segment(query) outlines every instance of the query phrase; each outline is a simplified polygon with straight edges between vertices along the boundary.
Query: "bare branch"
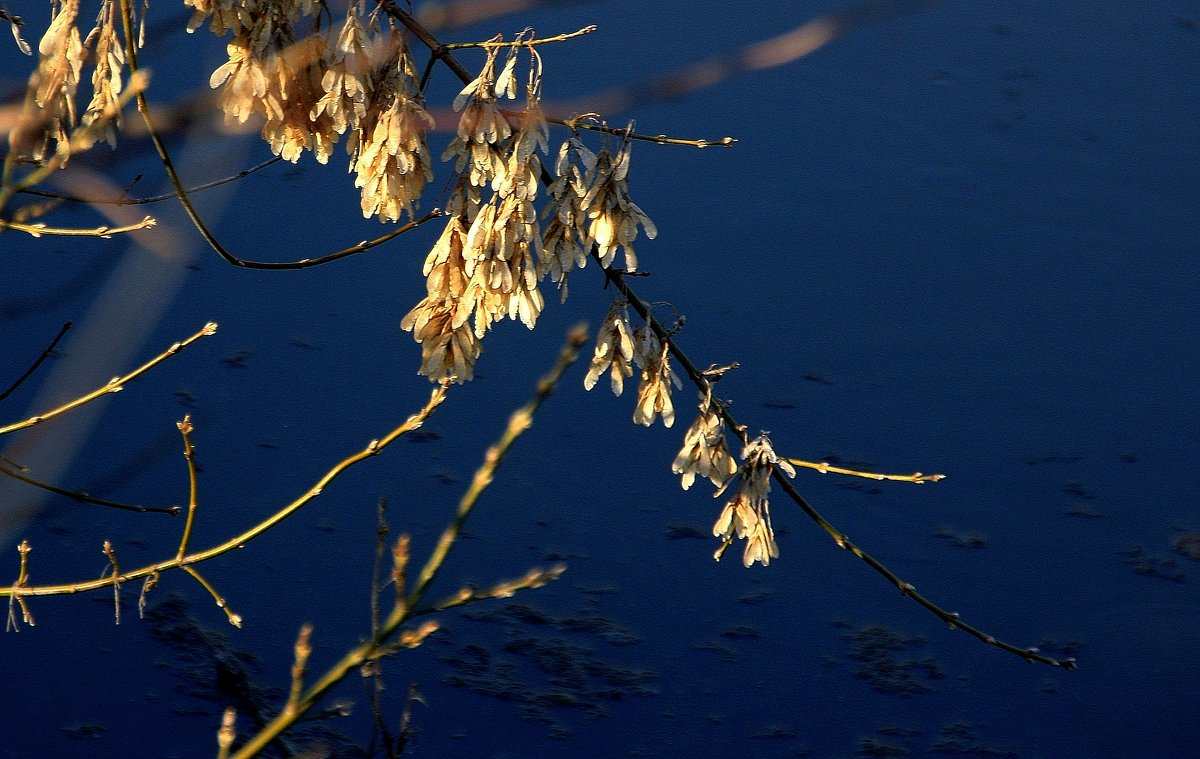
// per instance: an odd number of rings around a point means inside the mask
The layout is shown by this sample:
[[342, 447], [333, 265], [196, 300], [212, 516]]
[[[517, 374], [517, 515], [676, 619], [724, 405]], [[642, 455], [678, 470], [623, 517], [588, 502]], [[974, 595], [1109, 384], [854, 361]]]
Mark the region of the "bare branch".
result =
[[[263, 521], [217, 546], [182, 557], [176, 557], [124, 573], [120, 582], [155, 576], [172, 569], [187, 568], [240, 548], [285, 520], [320, 494], [326, 486], [347, 469], [358, 463], [379, 453], [402, 435], [420, 427], [428, 416], [445, 400], [447, 386], [437, 386], [425, 406], [380, 440], [373, 440], [361, 451], [345, 459], [333, 467], [304, 494]], [[93, 580], [46, 586], [28, 586], [23, 583], [7, 588], [0, 588], [0, 596], [18, 597], [72, 594], [94, 590], [107, 586], [108, 580]]]
[[[953, 629], [962, 629], [983, 642], [1019, 656], [1024, 659], [1066, 669], [1074, 669], [1076, 665], [1074, 658], [1058, 659], [1042, 655], [1034, 650], [1011, 645], [961, 621], [958, 614], [944, 610], [916, 592], [914, 586], [902, 580], [876, 559], [850, 542], [848, 538], [825, 519], [795, 488], [785, 474], [777, 468], [773, 470], [773, 477], [787, 496], [799, 506], [807, 515], [833, 538], [839, 547], [845, 548], [874, 569], [904, 594], [937, 616]], [[619, 271], [603, 269], [608, 282], [615, 286], [669, 349], [671, 354], [683, 368], [693, 383], [702, 394], [711, 394], [711, 381], [693, 363], [668, 330], [654, 318], [649, 305], [636, 294]], [[724, 404], [713, 403], [713, 408], [724, 420], [728, 428], [744, 443], [749, 439], [744, 425], [738, 423]]]
[[215, 334], [218, 324], [209, 321], [201, 330], [182, 341], [175, 343], [162, 353], [125, 375], [113, 378], [105, 385], [87, 394], [56, 408], [30, 418], [24, 421], [0, 427], [0, 436], [33, 426], [46, 420], [60, 415], [86, 404], [99, 397], [121, 391], [125, 384], [148, 371], [203, 337]]
[[597, 30], [597, 26], [593, 24], [584, 27], [576, 31], [542, 38], [519, 38], [512, 41], [496, 40], [477, 42], [449, 43], [444, 45], [442, 49], [447, 51], [463, 49], [478, 48], [484, 49], [493, 48], [507, 48], [532, 47], [544, 44], [559, 42], [581, 37]]
[[[34, 187], [20, 189], [20, 193], [58, 200], [96, 205], [143, 205], [174, 199], [178, 196], [174, 192], [138, 198], [131, 198], [123, 196], [109, 197], [95, 197], [44, 190]], [[278, 155], [233, 175], [191, 187], [187, 189], [188, 194], [194, 194], [242, 179], [282, 160]]]
[[534, 413], [553, 391], [565, 370], [576, 360], [578, 347], [586, 341], [586, 330], [581, 326], [572, 330], [554, 368], [539, 381], [533, 398], [513, 414], [501, 438], [487, 450], [484, 461], [471, 484], [460, 500], [456, 515], [443, 533], [437, 546], [425, 565], [405, 604], [398, 604], [373, 636], [348, 652], [319, 679], [296, 699], [294, 709], [285, 709], [238, 750], [234, 759], [251, 759], [292, 725], [321, 698], [349, 674], [381, 656], [399, 649], [416, 647], [438, 628], [437, 622], [427, 620], [415, 629], [400, 630], [411, 618], [411, 611], [420, 601], [428, 585], [437, 573], [464, 522], [510, 447], [531, 425]]
[[24, 373], [16, 380], [4, 391], [0, 395], [0, 401], [2, 401], [23, 384], [28, 378], [34, 374], [41, 365], [53, 352], [55, 348], [72, 326], [72, 322], [68, 321], [63, 324], [58, 333]]
[[110, 238], [114, 235], [137, 231], [154, 227], [158, 223], [152, 216], [146, 216], [140, 221], [132, 224], [116, 227], [111, 227], [104, 225], [89, 229], [75, 228], [62, 228], [50, 227], [43, 223], [37, 223], [29, 224], [13, 221], [0, 220], [0, 228], [6, 228], [27, 233], [33, 237], [38, 238], [44, 235], [61, 236]]
[[945, 478], [945, 474], [933, 474], [927, 475], [920, 472], [915, 472], [911, 474], [887, 474], [843, 468], [824, 462], [813, 462], [792, 458], [783, 459], [794, 466], [815, 470], [821, 474], [830, 473], [851, 476], [855, 476], [880, 481], [900, 481], [921, 484], [940, 481]]

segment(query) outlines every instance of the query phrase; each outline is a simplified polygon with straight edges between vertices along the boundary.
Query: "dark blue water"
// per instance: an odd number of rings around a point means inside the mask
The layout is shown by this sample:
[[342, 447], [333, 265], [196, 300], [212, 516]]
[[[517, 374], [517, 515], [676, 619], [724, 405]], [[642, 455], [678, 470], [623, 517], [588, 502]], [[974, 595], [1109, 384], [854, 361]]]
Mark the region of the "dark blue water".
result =
[[[608, 117], [650, 133], [740, 140], [732, 150], [636, 145], [630, 189], [661, 231], [637, 250], [651, 278], [634, 282], [644, 297], [688, 316], [678, 340], [698, 364], [741, 362], [718, 387], [738, 418], [790, 456], [858, 461], [880, 470], [946, 472], [939, 485], [882, 485], [799, 472], [796, 484], [827, 518], [930, 598], [1004, 640], [1080, 660], [1076, 673], [1029, 665], [944, 626], [831, 541], [796, 508], [774, 502], [781, 557], [767, 568], [713, 562], [707, 533], [720, 508], [701, 487], [685, 494], [668, 468], [692, 415], [691, 392], [676, 392], [676, 428], [632, 426], [632, 397], [583, 391], [578, 366], [507, 461], [473, 517], [434, 595], [564, 559], [570, 568], [557, 585], [440, 618], [446, 630], [424, 647], [386, 662], [390, 714], [414, 679], [427, 703], [415, 708], [416, 756], [854, 756], [957, 753], [1030, 757], [1192, 757], [1200, 671], [1200, 565], [1171, 549], [1176, 537], [1200, 530], [1195, 434], [1200, 427], [1197, 339], [1200, 35], [1190, 3], [942, 5], [864, 25], [800, 60]], [[92, 388], [213, 320], [221, 330], [114, 396], [56, 483], [142, 504], [183, 502], [188, 484], [174, 422], [191, 413], [203, 472], [194, 547], [216, 544], [297, 497], [331, 466], [416, 411], [428, 393], [415, 344], [397, 323], [424, 292], [420, 269], [435, 229], [327, 267], [287, 273], [235, 271], [206, 250], [172, 209], [154, 207], [175, 236], [166, 259], [118, 240], [78, 242], [3, 236], [3, 377], [16, 376], [67, 318], [92, 326], [99, 352], [72, 381]], [[415, 558], [424, 558], [483, 454], [575, 321], [602, 319], [611, 296], [593, 267], [574, 275], [565, 307], [552, 294], [536, 332], [506, 322], [486, 339], [476, 382], [454, 390], [421, 443], [404, 441], [347, 474], [278, 530], [201, 568], [247, 622], [236, 631], [190, 577], [165, 575], [150, 604], [182, 594], [210, 652], [242, 662], [257, 688], [286, 688], [295, 631], [306, 620], [316, 625], [313, 667], [321, 670], [365, 633], [377, 499], [387, 497], [391, 527], [412, 533]], [[3, 637], [5, 757], [212, 755], [222, 702], [181, 650], [154, 638], [164, 625], [136, 621], [135, 587], [116, 627], [110, 593], [30, 600], [38, 625]], [[447, 39], [479, 39], [532, 24], [544, 35], [599, 23], [597, 34], [545, 50], [548, 96], [578, 101], [615, 83], [632, 82], [776, 35], [837, 8], [833, 3], [760, 3], [738, 9], [614, 3], [543, 9], [446, 34]], [[242, 257], [280, 260], [319, 255], [381, 233], [361, 218], [350, 178], [307, 158], [245, 179], [225, 198], [200, 196], [221, 237]], [[31, 540], [34, 584], [97, 577], [106, 565], [100, 544], [112, 539], [124, 568], [173, 555], [182, 521], [48, 499], [30, 524], [10, 524], [5, 556], [15, 578], [19, 539]], [[164, 103], [205, 82], [223, 49], [210, 35], [171, 36], [152, 95]], [[238, 170], [268, 156], [260, 141], [203, 133], [176, 142], [193, 183]], [[330, 724], [361, 745], [370, 731], [364, 689], [352, 681], [337, 695], [356, 702], [354, 716]], [[160, 182], [152, 161], [126, 158], [108, 170], [119, 186], [143, 170], [145, 193]], [[35, 382], [0, 406], [5, 424], [41, 408]], [[133, 268], [109, 312], [88, 312], [124, 266]], [[20, 84], [27, 63], [4, 45], [5, 88]], [[458, 87], [439, 71], [429, 98], [447, 100]], [[30, 492], [6, 486], [2, 507], [16, 512]], [[96, 225], [94, 216], [68, 210], [61, 224]], [[42, 377], [85, 350], [76, 342]], [[5, 441], [18, 461], [23, 432]]]

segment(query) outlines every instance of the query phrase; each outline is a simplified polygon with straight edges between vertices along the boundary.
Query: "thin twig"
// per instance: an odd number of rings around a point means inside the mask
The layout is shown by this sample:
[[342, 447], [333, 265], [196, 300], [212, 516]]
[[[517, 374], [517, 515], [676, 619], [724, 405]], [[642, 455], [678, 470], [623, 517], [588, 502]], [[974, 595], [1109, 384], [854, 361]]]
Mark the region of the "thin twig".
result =
[[379, 237], [369, 241], [365, 241], [329, 254], [313, 258], [287, 262], [264, 262], [239, 259], [238, 265], [246, 268], [260, 270], [299, 270], [321, 265], [366, 251], [409, 231], [432, 219], [440, 217], [443, 212], [439, 209], [435, 208], [424, 215], [398, 227]]
[[380, 620], [379, 596], [382, 591], [381, 584], [383, 558], [386, 548], [389, 529], [386, 520], [386, 499], [381, 497], [378, 502], [377, 509], [377, 520], [376, 543], [372, 570], [370, 604], [371, 628], [373, 634], [377, 631]]
[[48, 227], [43, 223], [35, 223], [29, 224], [12, 221], [0, 220], [0, 228], [5, 228], [27, 233], [33, 237], [38, 238], [44, 235], [59, 236], [98, 237], [104, 239], [109, 239], [114, 235], [147, 229], [156, 226], [157, 220], [149, 215], [139, 222], [119, 227], [111, 227], [104, 225], [89, 229]]
[[182, 560], [186, 553], [187, 547], [193, 528], [197, 505], [198, 491], [198, 480], [197, 471], [194, 459], [194, 448], [190, 437], [193, 427], [190, 421], [190, 415], [185, 415], [184, 419], [177, 423], [183, 442], [183, 452], [187, 467], [189, 483], [189, 493], [186, 519], [178, 550], [176, 556], [177, 560]]
[[415, 647], [437, 628], [437, 624], [430, 619], [414, 630], [400, 631], [441, 566], [463, 523], [494, 474], [496, 467], [514, 442], [532, 423], [533, 414], [553, 391], [563, 373], [577, 358], [577, 350], [586, 340], [586, 332], [581, 326], [573, 330], [553, 370], [539, 381], [534, 397], [511, 416], [505, 431], [498, 442], [489, 448], [484, 461], [461, 500], [454, 518], [443, 532], [437, 547], [427, 561], [406, 604], [397, 604], [375, 635], [349, 651], [299, 697], [295, 712], [281, 712], [238, 750], [234, 759], [248, 759], [255, 756], [292, 725], [331, 689], [364, 664], [399, 647]]
[[33, 478], [9, 466], [0, 459], [0, 474], [13, 478], [30, 485], [71, 499], [81, 503], [88, 503], [116, 509], [140, 513], [163, 513], [176, 516], [182, 511], [181, 506], [156, 507], [125, 503], [91, 496], [84, 492], [65, 489]]
[[476, 472], [469, 487], [460, 502], [454, 518], [442, 534], [434, 551], [422, 569], [406, 599], [406, 608], [413, 609], [419, 604], [428, 588], [442, 567], [444, 560], [481, 493], [489, 486], [496, 470], [513, 443], [532, 423], [533, 414], [550, 394], [565, 369], [577, 359], [577, 350], [586, 340], [586, 329], [581, 325], [573, 329], [568, 337], [568, 343], [551, 373], [539, 381], [537, 393], [527, 404], [512, 415], [504, 434], [486, 453], [484, 463]]
[[[138, 198], [130, 198], [122, 196], [109, 198], [91, 197], [45, 190], [33, 187], [20, 189], [20, 193], [63, 201], [99, 205], [143, 205], [175, 199], [177, 196], [174, 192]], [[242, 179], [282, 160], [278, 155], [233, 175], [191, 187], [186, 190], [190, 194], [194, 194]]]
[[412, 707], [415, 702], [426, 703], [417, 689], [417, 684], [414, 680], [410, 685], [405, 702], [405, 706], [402, 714], [398, 733], [395, 740], [395, 744], [388, 757], [403, 756], [409, 737], [412, 733], [411, 725]]
[[120, 571], [114, 548], [109, 540], [104, 540], [102, 551], [108, 559], [110, 563], [114, 600], [114, 606], [115, 624], [120, 625]]
[[880, 481], [899, 481], [919, 484], [942, 481], [947, 476], [943, 474], [933, 474], [927, 475], [920, 472], [905, 475], [901, 474], [888, 474], [857, 470], [840, 467], [824, 462], [813, 462], [792, 458], [784, 458], [783, 460], [795, 466], [814, 470], [822, 474], [828, 473], [851, 476], [855, 476]]
[[169, 358], [203, 337], [213, 335], [219, 326], [214, 322], [209, 322], [201, 330], [182, 341], [175, 343], [165, 351], [129, 373], [112, 379], [105, 385], [87, 394], [51, 410], [30, 418], [24, 421], [0, 427], [0, 435], [27, 428], [77, 408], [99, 397], [120, 391], [125, 384], [148, 371], [163, 361]]
[[561, 119], [547, 116], [547, 121], [569, 127], [574, 130], [580, 130], [593, 131], [624, 138], [655, 143], [688, 146], [700, 148], [713, 147], [731, 147], [739, 141], [735, 138], [726, 136], [722, 138], [712, 139], [702, 139], [673, 138], [662, 134], [650, 135], [636, 132], [623, 128], [615, 128], [586, 119]]
[[30, 626], [36, 625], [23, 596], [18, 593], [27, 586], [28, 576], [28, 556], [32, 549], [29, 542], [26, 538], [18, 546], [18, 551], [20, 555], [20, 561], [18, 577], [12, 586], [9, 604], [6, 631], [20, 631], [15, 612], [14, 599], [21, 609], [24, 622]]
[[410, 616], [416, 616], [441, 611], [487, 599], [508, 598], [520, 590], [540, 588], [553, 581], [557, 580], [567, 568], [567, 564], [559, 563], [546, 568], [533, 568], [520, 578], [502, 582], [485, 589], [466, 587], [434, 604], [414, 611]]
[[787, 477], [778, 468], [773, 473], [774, 480], [789, 497], [798, 504], [807, 515], [832, 537], [838, 546], [852, 553], [884, 577], [904, 595], [910, 598], [940, 618], [952, 629], [960, 629], [987, 644], [1016, 655], [1030, 662], [1036, 662], [1069, 670], [1075, 669], [1077, 665], [1074, 657], [1058, 659], [1040, 654], [1036, 649], [1019, 647], [1005, 642], [973, 626], [962, 621], [958, 613], [946, 611], [916, 591], [915, 587], [897, 576], [883, 564], [850, 541], [848, 537], [823, 518], [798, 492]]
[[366, 662], [362, 666], [364, 686], [368, 691], [373, 719], [373, 731], [371, 742], [373, 746], [376, 732], [383, 746], [387, 759], [395, 759], [392, 748], [394, 740], [387, 726], [387, 721], [383, 709], [382, 696], [384, 689], [384, 684], [382, 678], [382, 661], [377, 658]]
[[242, 619], [240, 615], [234, 612], [229, 608], [225, 599], [206, 578], [205, 578], [195, 569], [187, 564], [182, 564], [180, 568], [199, 582], [204, 589], [210, 594], [216, 604], [226, 615], [229, 622], [234, 626], [240, 628], [242, 627]]
[[533, 47], [539, 45], [559, 42], [581, 37], [596, 31], [598, 27], [592, 24], [573, 32], [540, 38], [519, 38], [513, 41], [493, 40], [478, 42], [447, 43], [442, 48], [447, 51], [475, 48], [487, 49], [496, 48], [506, 48]]
[[392, 584], [396, 598], [395, 606], [403, 606], [406, 602], [406, 579], [407, 569], [410, 557], [410, 544], [411, 540], [409, 534], [402, 534], [396, 542], [392, 552], [393, 558]]
[[0, 395], [0, 401], [2, 401], [23, 384], [29, 377], [33, 375], [45, 360], [51, 355], [58, 344], [72, 327], [72, 321], [66, 321], [57, 334], [39, 356], [19, 378], [15, 381], [4, 391]]
[[145, 577], [139, 597], [138, 607], [140, 619], [144, 619], [147, 602], [147, 598], [150, 591], [157, 585], [160, 575], [157, 573], [152, 573]]
[[[380, 6], [384, 11], [402, 24], [431, 51], [431, 61], [440, 60], [465, 85], [476, 78], [450, 53], [457, 47], [524, 46], [550, 40], [529, 40], [522, 42], [495, 42], [443, 44], [412, 16], [403, 10], [392, 0], [380, 0]], [[715, 139], [694, 139], [672, 138], [665, 135], [649, 135], [613, 128], [582, 120], [547, 118], [547, 121], [576, 129], [595, 131], [662, 144], [675, 144], [702, 148], [712, 146], [729, 147], [738, 141], [730, 137]], [[589, 27], [570, 35], [560, 35], [564, 39], [593, 31], [595, 27]], [[428, 75], [428, 71], [422, 82], [422, 90]]]
[[[790, 481], [778, 468], [773, 473], [774, 478], [786, 495], [790, 498], [816, 523], [832, 537], [839, 546], [848, 550], [883, 576], [903, 593], [937, 616], [953, 629], [962, 629], [983, 642], [1019, 656], [1025, 660], [1073, 670], [1077, 666], [1073, 658], [1057, 659], [1039, 654], [1034, 650], [1011, 645], [961, 621], [958, 614], [944, 610], [916, 592], [912, 585], [902, 580], [876, 559], [855, 545], [820, 514], [795, 488]], [[603, 269], [608, 281], [615, 286], [664, 343], [701, 393], [711, 392], [711, 383], [695, 366], [668, 330], [654, 318], [647, 303], [636, 294], [619, 271]], [[744, 425], [739, 424], [724, 404], [713, 403], [713, 408], [723, 419], [730, 430], [744, 443], [749, 439]]]
[[225, 709], [223, 716], [221, 725], [218, 731], [218, 759], [227, 759], [234, 740], [236, 736], [235, 723], [236, 725], [236, 711], [234, 707], [230, 706]]
[[[378, 636], [381, 622], [380, 609], [380, 596], [382, 592], [382, 569], [389, 531], [386, 516], [387, 500], [380, 497], [377, 509], [377, 532], [371, 580], [370, 607], [371, 637]], [[375, 729], [381, 737], [388, 759], [392, 759], [391, 750], [392, 738], [388, 730], [383, 712], [382, 697], [384, 686], [382, 675], [382, 663], [378, 658], [364, 663], [362, 667], [363, 681], [370, 700]], [[402, 535], [393, 554], [394, 559], [393, 578], [399, 576], [401, 588], [404, 569], [407, 562], [407, 535]], [[402, 553], [399, 547], [402, 542], [406, 547]]]
[[[441, 385], [432, 391], [430, 399], [423, 408], [380, 440], [371, 441], [364, 449], [335, 465], [304, 494], [263, 521], [218, 545], [180, 558], [176, 557], [124, 573], [120, 578], [121, 582], [157, 575], [166, 571], [200, 563], [240, 548], [285, 520], [321, 493], [324, 488], [348, 468], [379, 453], [403, 434], [419, 428], [432, 411], [444, 401], [447, 388]], [[9, 596], [21, 597], [72, 594], [94, 590], [107, 586], [108, 580], [96, 580], [43, 586], [14, 586], [10, 588], [0, 588], [0, 597]]]
[[292, 670], [292, 677], [288, 700], [284, 708], [285, 712], [295, 713], [303, 687], [303, 677], [306, 670], [308, 659], [312, 652], [311, 639], [313, 628], [311, 624], [305, 623], [300, 628], [294, 648], [294, 660]]

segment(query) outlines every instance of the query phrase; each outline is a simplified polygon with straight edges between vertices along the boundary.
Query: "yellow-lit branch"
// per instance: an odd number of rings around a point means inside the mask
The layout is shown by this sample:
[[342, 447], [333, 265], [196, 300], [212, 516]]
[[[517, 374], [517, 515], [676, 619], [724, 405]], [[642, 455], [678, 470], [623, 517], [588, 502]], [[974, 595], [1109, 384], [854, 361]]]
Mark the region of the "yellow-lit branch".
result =
[[811, 469], [823, 474], [828, 473], [851, 476], [855, 476], [880, 481], [885, 480], [907, 482], [918, 484], [929, 482], [937, 482], [945, 478], [945, 474], [933, 474], [927, 475], [920, 472], [915, 472], [911, 474], [888, 474], [857, 470], [835, 466], [825, 462], [813, 462], [791, 458], [785, 458], [784, 460], [796, 467]]
[[[123, 583], [145, 577], [152, 588], [161, 573], [168, 570], [190, 567], [242, 547], [286, 519], [319, 495], [326, 486], [348, 468], [379, 453], [403, 434], [419, 428], [425, 420], [445, 399], [446, 387], [440, 386], [433, 390], [429, 400], [423, 408], [381, 439], [372, 441], [362, 450], [350, 456], [334, 466], [304, 494], [263, 521], [219, 545], [183, 556], [175, 556], [170, 559], [122, 573], [119, 577], [43, 586], [26, 586], [26, 550], [22, 549], [22, 567], [17, 583], [7, 588], [0, 588], [0, 596], [14, 598], [23, 606], [23, 597], [71, 594], [109, 587], [115, 582]], [[212, 590], [215, 599], [221, 597]]]
[[114, 378], [103, 386], [87, 394], [60, 406], [20, 422], [0, 427], [0, 435], [31, 427], [46, 420], [68, 412], [102, 396], [120, 391], [126, 383], [143, 374], [203, 337], [215, 334], [218, 325], [214, 322], [209, 322], [199, 331], [186, 339], [171, 346], [165, 351], [128, 374]]

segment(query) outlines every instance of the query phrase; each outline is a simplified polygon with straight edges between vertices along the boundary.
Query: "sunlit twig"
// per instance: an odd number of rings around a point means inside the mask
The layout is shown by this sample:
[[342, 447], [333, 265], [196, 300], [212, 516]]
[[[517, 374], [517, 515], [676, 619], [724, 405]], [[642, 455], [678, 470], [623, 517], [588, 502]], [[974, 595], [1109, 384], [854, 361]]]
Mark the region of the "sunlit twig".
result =
[[478, 42], [447, 43], [443, 46], [443, 50], [448, 51], [473, 48], [505, 48], [532, 47], [544, 44], [560, 42], [584, 36], [597, 30], [597, 26], [593, 24], [584, 27], [574, 32], [539, 38], [519, 38], [513, 41], [493, 40]]
[[[751, 70], [778, 65], [808, 54], [836, 36], [890, 11], [867, 3], [840, 11], [799, 28], [794, 32], [748, 48], [734, 61], [725, 58], [699, 64], [685, 76], [677, 73], [662, 78], [658, 94], [678, 93], [674, 83], [684, 82], [690, 87], [710, 86], [716, 81], [740, 70]], [[960, 628], [984, 642], [1028, 660], [1069, 669], [1076, 667], [1073, 659], [1060, 660], [1044, 656], [1032, 649], [1023, 649], [1001, 641], [961, 621], [956, 613], [945, 611], [916, 592], [912, 585], [903, 581], [874, 558], [854, 545], [815, 510], [776, 468], [774, 478], [782, 483], [783, 490], [815, 522], [830, 534], [838, 545], [849, 550], [886, 578], [902, 592], [936, 615], [953, 628]], [[711, 382], [692, 362], [675, 341], [673, 331], [666, 328], [653, 317], [649, 305], [634, 292], [621, 272], [600, 266], [606, 277], [620, 291], [668, 349], [703, 395], [711, 398]], [[474, 78], [446, 49], [438, 40], [391, 0], [381, 0], [381, 7], [405, 26], [466, 84]], [[724, 404], [714, 402], [713, 407], [721, 416], [730, 430], [744, 443], [749, 440], [745, 426], [737, 422]], [[932, 4], [934, 0], [912, 0], [911, 5], [922, 7]], [[925, 475], [904, 476], [911, 479]], [[549, 176], [542, 177], [549, 185]], [[617, 133], [625, 136], [625, 129]], [[591, 254], [596, 257], [594, 245]]]
[[553, 581], [558, 579], [567, 568], [567, 564], [559, 563], [546, 568], [533, 568], [520, 578], [501, 582], [487, 588], [479, 589], [468, 586], [430, 606], [414, 611], [412, 616], [440, 611], [487, 599], [509, 598], [520, 590], [540, 588]]
[[177, 423], [183, 442], [184, 456], [187, 466], [189, 485], [189, 494], [186, 520], [177, 553], [176, 558], [181, 561], [186, 554], [188, 543], [193, 529], [197, 505], [198, 491], [198, 479], [194, 456], [194, 448], [192, 444], [190, 435], [193, 430], [189, 415], [185, 415], [183, 420]]
[[29, 610], [26, 602], [20, 592], [27, 587], [28, 577], [28, 557], [32, 549], [29, 542], [26, 538], [18, 546], [20, 561], [18, 577], [11, 587], [6, 631], [20, 631], [20, 626], [16, 618], [14, 600], [21, 610], [23, 622], [32, 627], [36, 624]]
[[309, 657], [312, 651], [311, 638], [314, 627], [306, 622], [300, 629], [294, 647], [294, 657], [291, 683], [288, 700], [284, 708], [284, 712], [295, 714], [303, 688], [303, 679]]
[[[122, 196], [105, 198], [101, 197], [91, 197], [45, 190], [34, 187], [20, 189], [20, 193], [58, 200], [96, 205], [143, 205], [175, 199], [177, 195], [173, 192], [138, 198], [130, 198]], [[282, 160], [278, 155], [230, 176], [193, 186], [187, 189], [188, 194], [194, 194], [242, 179]]]
[[554, 390], [563, 373], [577, 358], [577, 350], [586, 340], [586, 330], [579, 326], [570, 335], [553, 369], [538, 382], [536, 393], [530, 401], [513, 413], [501, 438], [488, 449], [482, 464], [460, 501], [454, 517], [444, 530], [436, 547], [423, 568], [417, 581], [403, 603], [398, 602], [373, 636], [349, 651], [296, 699], [294, 709], [285, 709], [253, 736], [232, 755], [237, 759], [248, 759], [255, 756], [291, 726], [318, 701], [352, 672], [386, 654], [405, 647], [415, 647], [437, 629], [437, 622], [427, 620], [417, 628], [400, 630], [412, 617], [426, 590], [440, 569], [464, 522], [482, 493], [490, 483], [496, 469], [513, 443], [530, 427], [535, 412]]
[[225, 599], [208, 580], [201, 575], [195, 568], [186, 564], [181, 564], [180, 568], [199, 582], [203, 588], [207, 591], [219, 608], [225, 613], [228, 620], [233, 626], [240, 628], [242, 625], [242, 617], [230, 609]]
[[[904, 595], [909, 597], [934, 614], [953, 629], [961, 629], [981, 641], [1030, 661], [1073, 670], [1077, 666], [1074, 658], [1058, 659], [1042, 655], [1033, 649], [1014, 646], [963, 622], [957, 613], [946, 611], [917, 592], [912, 584], [902, 580], [883, 564], [854, 544], [822, 516], [796, 489], [786, 475], [777, 468], [773, 472], [773, 478], [787, 496], [793, 501], [819, 526], [834, 539], [835, 543], [865, 562], [897, 588]], [[668, 330], [655, 319], [647, 303], [636, 294], [619, 271], [602, 269], [608, 281], [615, 286], [664, 343], [701, 393], [710, 392], [711, 382], [699, 371]], [[728, 428], [744, 443], [749, 439], [744, 425], [738, 423], [725, 404], [714, 403], [713, 408], [724, 420]]]
[[225, 709], [220, 727], [218, 731], [218, 759], [227, 759], [234, 740], [236, 736], [236, 711], [234, 707], [230, 706]]
[[[261, 522], [216, 546], [181, 557], [175, 557], [123, 573], [119, 579], [122, 583], [141, 578], [156, 577], [163, 572], [195, 565], [240, 548], [285, 520], [319, 495], [325, 487], [347, 469], [360, 462], [376, 455], [402, 435], [420, 427], [428, 416], [444, 401], [447, 389], [444, 385], [433, 390], [426, 405], [383, 438], [371, 441], [364, 449], [336, 464], [305, 493]], [[15, 585], [8, 588], [0, 588], [0, 596], [41, 596], [71, 594], [95, 590], [106, 586], [109, 580], [90, 580], [78, 582], [40, 586]]]
[[102, 548], [103, 552], [110, 563], [109, 571], [111, 572], [114, 600], [114, 610], [115, 624], [120, 625], [120, 571], [119, 564], [116, 557], [115, 550], [109, 540], [105, 540]]
[[[380, 7], [404, 26], [431, 51], [430, 67], [436, 61], [441, 61], [465, 85], [475, 78], [451, 53], [454, 48], [463, 46], [474, 47], [493, 45], [511, 46], [526, 45], [544, 40], [504, 43], [469, 43], [465, 45], [450, 45], [441, 43], [413, 16], [400, 8], [393, 0], [380, 0]], [[701, 139], [672, 138], [664, 135], [648, 135], [610, 127], [581, 119], [563, 119], [548, 117], [547, 121], [560, 124], [573, 129], [581, 129], [606, 133], [662, 144], [672, 144], [696, 147], [731, 146], [737, 141], [733, 138]], [[588, 27], [572, 35], [561, 36], [566, 38], [593, 31], [596, 27]], [[428, 69], [422, 79], [422, 88], [428, 77]]]
[[824, 462], [813, 462], [792, 458], [785, 458], [784, 460], [795, 466], [814, 470], [823, 474], [828, 473], [860, 477], [880, 481], [899, 481], [920, 484], [931, 482], [937, 482], [945, 478], [945, 474], [933, 474], [927, 475], [920, 472], [915, 472], [911, 474], [887, 474], [843, 468]]
[[87, 394], [58, 407], [23, 421], [0, 427], [0, 435], [27, 428], [70, 411], [102, 396], [120, 391], [128, 382], [143, 374], [201, 338], [215, 333], [218, 325], [214, 322], [209, 322], [201, 330], [182, 341], [175, 343], [165, 351], [128, 374], [114, 378], [105, 385]]
[[157, 221], [154, 217], [146, 216], [140, 221], [132, 224], [116, 227], [102, 225], [91, 229], [50, 227], [43, 223], [35, 223], [31, 224], [13, 221], [0, 220], [0, 228], [5, 228], [26, 233], [36, 238], [46, 235], [55, 236], [96, 237], [107, 239], [114, 235], [147, 229], [156, 226]]

